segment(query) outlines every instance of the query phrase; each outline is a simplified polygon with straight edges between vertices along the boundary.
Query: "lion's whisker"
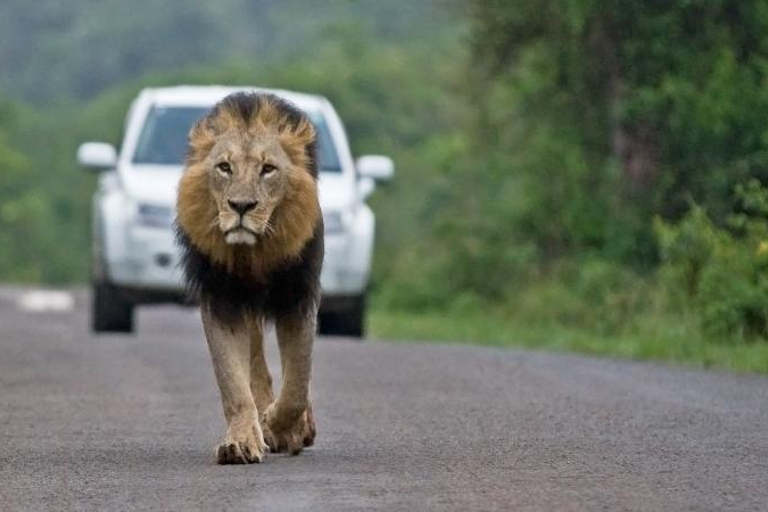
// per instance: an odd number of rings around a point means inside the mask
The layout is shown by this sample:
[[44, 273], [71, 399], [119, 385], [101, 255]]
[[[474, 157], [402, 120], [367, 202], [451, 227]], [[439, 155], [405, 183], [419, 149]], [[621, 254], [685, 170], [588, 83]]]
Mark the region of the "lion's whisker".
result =
[[268, 218], [264, 225], [265, 229], [265, 234], [269, 235], [267, 236], [272, 236], [276, 234], [276, 231], [272, 223], [270, 218], [269, 220]]

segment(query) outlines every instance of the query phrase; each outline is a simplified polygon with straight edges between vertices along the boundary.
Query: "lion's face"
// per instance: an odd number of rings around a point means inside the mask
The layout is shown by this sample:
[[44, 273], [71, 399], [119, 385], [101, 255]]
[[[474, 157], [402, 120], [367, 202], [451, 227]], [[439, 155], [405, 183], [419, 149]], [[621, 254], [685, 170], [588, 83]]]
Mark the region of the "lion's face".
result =
[[206, 164], [209, 169], [211, 182], [211, 192], [218, 210], [218, 226], [228, 244], [255, 244], [258, 236], [267, 233], [274, 228], [271, 223], [272, 215], [275, 209], [284, 199], [288, 189], [290, 174], [297, 171], [276, 137], [272, 136], [257, 137], [235, 130], [221, 136], [207, 158]]
[[296, 257], [314, 233], [321, 220], [316, 183], [317, 170], [314, 160], [315, 131], [311, 122], [302, 112], [276, 97], [262, 94], [236, 94], [226, 98], [192, 128], [190, 135], [190, 150], [185, 171], [180, 183], [177, 205], [177, 224], [193, 246], [211, 260], [230, 269], [246, 267], [264, 272], [285, 260]]

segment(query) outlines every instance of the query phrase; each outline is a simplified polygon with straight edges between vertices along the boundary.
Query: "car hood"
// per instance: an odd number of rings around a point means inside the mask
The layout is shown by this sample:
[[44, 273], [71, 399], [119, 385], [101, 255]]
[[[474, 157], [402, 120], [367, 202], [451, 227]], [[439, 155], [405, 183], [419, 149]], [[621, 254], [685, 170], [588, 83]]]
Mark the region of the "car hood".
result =
[[[183, 166], [157, 166], [144, 165], [133, 167], [130, 171], [120, 173], [120, 178], [124, 189], [128, 196], [138, 202], [171, 207], [175, 206], [178, 188], [178, 184], [183, 172]], [[338, 173], [321, 173], [319, 181], [319, 192], [321, 207], [324, 211], [339, 211], [349, 208], [355, 197], [355, 189], [348, 176]]]

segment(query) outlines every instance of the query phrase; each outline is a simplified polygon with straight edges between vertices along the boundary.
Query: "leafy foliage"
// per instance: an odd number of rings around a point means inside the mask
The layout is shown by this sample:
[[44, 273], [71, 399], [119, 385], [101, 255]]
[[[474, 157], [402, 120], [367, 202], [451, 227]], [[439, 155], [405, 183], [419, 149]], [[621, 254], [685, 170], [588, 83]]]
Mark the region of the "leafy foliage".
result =
[[479, 71], [475, 94], [482, 112], [482, 133], [496, 162], [504, 154], [509, 177], [525, 188], [524, 196], [531, 199], [521, 218], [528, 238], [534, 237], [547, 256], [595, 250], [638, 266], [655, 262], [650, 221], [655, 214], [674, 219], [686, 211], [691, 198], [721, 219], [733, 208], [733, 186], [754, 177], [765, 180], [768, 161], [765, 115], [768, 105], [768, 48], [762, 35], [768, 27], [768, 10], [762, 2], [718, 1], [639, 2], [551, 0], [536, 2], [480, 0], [473, 2], [472, 50]]
[[310, 56], [328, 35], [355, 27], [384, 43], [417, 40], [422, 29], [434, 35], [450, 29], [441, 3], [432, 2], [378, 2], [374, 0], [328, 0], [321, 2], [308, 2], [300, 0], [187, 0], [183, 2], [170, 2], [162, 0], [103, 0], [96, 2], [92, 0], [42, 0], [31, 3], [25, 0], [4, 0], [0, 17], [0, 60], [5, 68], [15, 72], [0, 75], [0, 88], [29, 100], [51, 104], [51, 100], [74, 97], [90, 99], [106, 89], [148, 73], [181, 69], [192, 66], [216, 66], [233, 62], [248, 63], [249, 67], [273, 66], [294, 58]]
[[741, 201], [742, 211], [729, 217], [729, 228], [718, 228], [701, 207], [694, 205], [688, 214], [678, 223], [673, 225], [658, 221], [657, 226], [663, 256], [662, 273], [668, 280], [669, 289], [673, 294], [681, 290], [686, 292], [677, 296], [677, 305], [680, 310], [690, 309], [696, 314], [705, 333], [713, 337], [740, 340], [768, 337], [768, 190], [762, 187], [758, 181], [754, 180], [737, 188], [737, 195]]

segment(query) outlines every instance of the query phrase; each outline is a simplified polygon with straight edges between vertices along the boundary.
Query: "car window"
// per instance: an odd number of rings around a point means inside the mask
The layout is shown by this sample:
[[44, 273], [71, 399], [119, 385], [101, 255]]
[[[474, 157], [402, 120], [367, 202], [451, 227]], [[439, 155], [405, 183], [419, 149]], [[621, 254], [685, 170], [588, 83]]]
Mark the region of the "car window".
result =
[[133, 158], [133, 163], [144, 164], [179, 165], [183, 163], [187, 148], [187, 136], [194, 122], [203, 117], [209, 109], [205, 108], [171, 107], [153, 107], [147, 117], [138, 142]]
[[[136, 164], [182, 165], [187, 151], [187, 136], [193, 124], [199, 119], [206, 115], [209, 109], [198, 107], [155, 107], [150, 110], [140, 136], [132, 161]], [[311, 113], [309, 116], [316, 128], [318, 145], [317, 152], [319, 169], [325, 172], [341, 172], [341, 167], [326, 121], [320, 113]]]
[[320, 114], [316, 113], [310, 113], [309, 116], [316, 128], [317, 146], [317, 157], [319, 169], [324, 172], [341, 172], [341, 166], [333, 142], [330, 132], [324, 117]]

